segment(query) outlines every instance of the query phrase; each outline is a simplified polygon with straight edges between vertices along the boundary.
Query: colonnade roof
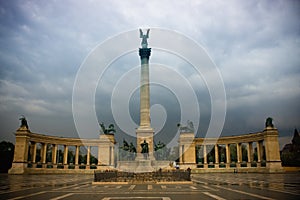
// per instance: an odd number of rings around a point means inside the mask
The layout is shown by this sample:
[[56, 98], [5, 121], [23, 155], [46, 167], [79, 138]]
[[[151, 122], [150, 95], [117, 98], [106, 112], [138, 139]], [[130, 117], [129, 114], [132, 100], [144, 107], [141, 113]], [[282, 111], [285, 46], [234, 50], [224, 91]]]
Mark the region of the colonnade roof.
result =
[[262, 132], [259, 132], [255, 133], [250, 133], [241, 135], [231, 136], [225, 136], [217, 138], [195, 138], [194, 141], [197, 144], [204, 144], [208, 145], [219, 144], [232, 144], [241, 143], [256, 142], [264, 140], [264, 133]]
[[[23, 133], [24, 136], [28, 137], [29, 141], [32, 142], [40, 143], [53, 144], [61, 145], [76, 146], [97, 146], [101, 144], [106, 144], [111, 143], [109, 142], [115, 143], [113, 135], [104, 135], [100, 138], [93, 138], [89, 139], [85, 138], [75, 138], [67, 137], [51, 136], [37, 133], [27, 132], [25, 134]], [[15, 133], [18, 134], [18, 133], [19, 132]]]

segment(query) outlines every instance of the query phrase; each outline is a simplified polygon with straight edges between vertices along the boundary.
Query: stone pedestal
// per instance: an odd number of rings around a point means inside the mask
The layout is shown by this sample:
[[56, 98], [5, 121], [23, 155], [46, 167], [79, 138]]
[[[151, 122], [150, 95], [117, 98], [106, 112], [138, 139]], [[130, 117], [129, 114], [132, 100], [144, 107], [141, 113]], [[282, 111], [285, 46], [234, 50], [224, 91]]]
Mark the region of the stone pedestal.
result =
[[135, 161], [137, 162], [137, 166], [135, 170], [135, 174], [136, 173], [150, 172], [154, 171], [154, 168], [152, 167], [151, 160], [137, 160], [139, 161]]
[[15, 134], [16, 136], [15, 150], [14, 155], [14, 159], [12, 164], [12, 168], [10, 169], [8, 173], [11, 174], [21, 174], [25, 173], [25, 168], [27, 168], [28, 156], [28, 148], [29, 137], [31, 133], [28, 127], [22, 126], [17, 130]]
[[100, 144], [98, 147], [98, 166], [100, 162], [102, 164], [100, 165], [113, 166], [115, 165], [114, 152], [114, 146], [116, 142], [114, 136], [114, 134], [100, 134]]
[[180, 135], [179, 141], [179, 145], [180, 165], [186, 168], [190, 167], [191, 164], [196, 165], [196, 156], [194, 138], [194, 133], [190, 132], [181, 132]]
[[142, 151], [141, 143], [142, 144], [145, 140], [148, 144], [149, 152], [147, 158], [147, 160], [155, 160], [153, 153], [154, 151], [154, 144], [153, 140], [154, 130], [151, 128], [143, 128], [145, 129], [138, 128], [136, 132], [137, 142], [136, 147], [137, 151], [137, 155], [136, 159], [137, 161], [141, 160], [145, 160], [145, 158], [143, 154], [141, 153]]
[[280, 153], [278, 138], [278, 131], [276, 128], [270, 127], [266, 127], [264, 131], [263, 130], [265, 146], [266, 156], [266, 167], [267, 171], [271, 173], [278, 172], [282, 172], [284, 171], [281, 164]]

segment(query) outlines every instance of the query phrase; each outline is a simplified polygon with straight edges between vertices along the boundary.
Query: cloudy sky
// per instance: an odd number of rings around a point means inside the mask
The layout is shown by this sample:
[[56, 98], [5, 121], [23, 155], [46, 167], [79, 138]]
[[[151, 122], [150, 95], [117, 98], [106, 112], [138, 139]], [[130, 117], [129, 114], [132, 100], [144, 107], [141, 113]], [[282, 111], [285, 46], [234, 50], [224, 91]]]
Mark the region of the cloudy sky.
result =
[[[263, 130], [265, 119], [271, 116], [282, 137], [292, 135], [294, 128], [300, 128], [300, 78], [300, 5], [299, 1], [286, 0], [278, 1], [168, 1], [106, 1], [102, 0], [78, 1], [57, 1], [53, 0], [43, 1], [0, 1], [0, 75], [0, 140], [14, 141], [13, 133], [19, 126], [18, 118], [23, 114], [27, 117], [31, 131], [46, 134], [72, 137], [85, 136], [77, 132], [72, 113], [72, 97], [74, 85], [80, 68], [92, 52], [104, 42], [122, 33], [137, 30], [137, 39], [130, 44], [137, 44], [136, 49], [139, 47], [138, 28], [162, 29], [176, 32], [189, 38], [203, 47], [216, 66], [224, 84], [226, 96], [226, 116], [222, 135], [235, 135]], [[94, 106], [98, 121], [106, 124], [113, 123], [118, 125], [119, 139], [130, 136], [139, 120], [138, 113], [139, 90], [135, 88], [129, 97], [115, 86], [124, 80], [123, 74], [129, 74], [125, 80], [129, 82], [139, 81], [138, 72], [139, 58], [137, 52], [130, 52], [114, 61], [98, 81]], [[168, 52], [153, 49], [150, 61], [152, 63], [151, 76], [159, 80], [165, 80], [175, 88], [179, 88], [184, 87], [181, 81], [177, 81], [176, 73], [188, 80], [199, 104], [196, 109], [193, 104], [186, 108], [192, 116], [200, 114], [200, 121], [195, 122], [198, 136], [205, 136], [211, 117], [211, 95], [205, 77], [197, 76], [190, 65], [181, 58]], [[180, 118], [181, 99], [176, 99], [177, 92], [165, 85], [151, 84], [151, 120], [159, 138], [165, 140], [165, 136], [171, 137]], [[119, 107], [129, 108], [131, 124], [127, 126], [118, 121], [112, 113], [113, 108], [118, 111]], [[149, 47], [152, 39], [155, 44], [155, 31], [150, 32]], [[123, 102], [127, 97], [130, 102]], [[117, 45], [127, 45], [126, 42]]]

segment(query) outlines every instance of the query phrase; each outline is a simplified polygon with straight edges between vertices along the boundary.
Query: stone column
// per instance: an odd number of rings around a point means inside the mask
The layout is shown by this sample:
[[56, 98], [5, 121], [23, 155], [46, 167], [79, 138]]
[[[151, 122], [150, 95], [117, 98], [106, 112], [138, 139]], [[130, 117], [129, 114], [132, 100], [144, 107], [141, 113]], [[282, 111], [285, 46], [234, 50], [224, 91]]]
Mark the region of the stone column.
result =
[[253, 156], [252, 158], [253, 154], [253, 151], [252, 142], [248, 142], [247, 145], [247, 154], [248, 160], [247, 167], [251, 167], [251, 163], [253, 160]]
[[110, 149], [110, 165], [114, 166], [115, 165], [114, 158], [114, 146], [111, 146]]
[[144, 160], [144, 156], [141, 154], [142, 150], [141, 144], [145, 141], [149, 144], [148, 145], [149, 153], [148, 160], [155, 160], [154, 155], [153, 157], [154, 146], [153, 139], [154, 131], [151, 127], [150, 120], [150, 95], [149, 72], [149, 60], [151, 53], [151, 48], [148, 48], [144, 47], [139, 49], [139, 54], [141, 61], [141, 68], [140, 91], [140, 124], [137, 130], [136, 129], [137, 139], [137, 145], [136, 143], [137, 155], [136, 160]]
[[64, 145], [64, 156], [63, 160], [64, 168], [66, 169], [68, 166], [67, 167], [68, 163], [68, 146], [66, 145]]
[[53, 165], [56, 165], [57, 163], [57, 144], [53, 144], [52, 147], [52, 161]]
[[260, 147], [261, 149], [260, 145], [260, 141], [258, 141], [256, 142], [257, 154], [257, 167], [261, 167], [261, 150]]
[[237, 143], [236, 145], [237, 149], [237, 167], [241, 167], [242, 157], [241, 147], [241, 143]]
[[207, 168], [208, 167], [207, 158], [207, 153], [206, 146], [204, 143], [203, 147], [203, 151], [204, 161], [204, 168]]
[[149, 75], [149, 59], [151, 52], [151, 48], [140, 48], [139, 50], [139, 54], [141, 58], [141, 68], [140, 97], [140, 127], [143, 127], [150, 128], [150, 94]]
[[78, 145], [76, 146], [75, 157], [75, 169], [78, 169], [79, 168], [78, 163], [79, 165], [79, 150], [80, 146]]
[[179, 152], [180, 158], [179, 162], [183, 164], [184, 162], [184, 153], [185, 149], [184, 151], [184, 145], [180, 145], [179, 148]]
[[226, 144], [226, 168], [230, 168], [231, 159], [230, 156], [230, 144]]
[[36, 156], [37, 146], [35, 142], [33, 142], [32, 146], [33, 144], [33, 150], [32, 159], [32, 163], [36, 163]]
[[47, 145], [48, 144], [44, 143], [42, 145], [42, 152], [41, 150], [42, 154], [42, 160], [43, 168], [47, 167], [46, 166], [46, 161], [47, 149]]
[[87, 148], [87, 158], [86, 169], [89, 169], [90, 167], [90, 154], [91, 148], [89, 145]]
[[101, 148], [99, 144], [98, 147], [98, 164], [96, 165], [100, 166], [96, 168], [100, 168], [101, 163], [102, 165], [101, 160], [101, 155], [100, 157], [101, 153]]
[[219, 165], [219, 157], [218, 144], [215, 144], [215, 168], [218, 168], [219, 167], [218, 163]]
[[44, 143], [42, 145], [42, 163], [46, 163], [47, 148], [47, 145], [48, 144]]

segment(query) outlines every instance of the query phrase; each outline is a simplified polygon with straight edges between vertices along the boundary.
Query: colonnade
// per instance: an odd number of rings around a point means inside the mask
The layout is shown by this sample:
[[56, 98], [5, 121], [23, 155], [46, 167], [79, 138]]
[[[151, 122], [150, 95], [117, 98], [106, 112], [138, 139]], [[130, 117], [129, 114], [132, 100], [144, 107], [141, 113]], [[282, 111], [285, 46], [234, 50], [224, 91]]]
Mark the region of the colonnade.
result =
[[[115, 166], [114, 150], [116, 141], [113, 134], [100, 134], [100, 138], [93, 139], [67, 138], [43, 135], [43, 134], [32, 133], [27, 127], [23, 126], [16, 131], [16, 140], [13, 165], [9, 172], [11, 174], [16, 174], [31, 173], [33, 169], [41, 171], [41, 168], [46, 170], [63, 169], [75, 169], [75, 171], [78, 169], [108, 169]], [[82, 147], [86, 147], [86, 162], [80, 162], [80, 152]], [[76, 151], [72, 162], [68, 159], [69, 153]], [[96, 155], [93, 160], [98, 162], [91, 163], [92, 154], [92, 150], [97, 149], [95, 153]], [[58, 155], [63, 157], [61, 159]], [[63, 149], [59, 148], [63, 146]], [[71, 150], [72, 147], [74, 151]]]
[[[40, 143], [41, 145], [40, 151], [39, 160], [36, 159], [38, 150], [37, 147], [38, 143], [31, 141], [30, 140], [29, 144], [28, 153], [28, 163], [30, 167], [34, 168], [38, 167], [47, 168], [54, 168], [77, 169], [81, 168], [90, 169], [91, 165], [93, 169], [104, 164], [100, 161], [103, 160], [99, 151], [101, 151], [101, 147], [97, 146], [85, 146], [83, 144], [79, 145], [75, 145], [75, 153], [73, 161], [69, 161], [69, 152], [74, 152], [70, 150], [71, 145], [64, 145], [54, 144]], [[109, 149], [108, 161], [107, 165], [112, 166], [114, 165], [113, 160], [114, 162], [114, 155], [113, 148]], [[86, 152], [86, 162], [80, 162], [79, 155], [84, 156], [80, 154], [80, 147], [84, 147]], [[92, 155], [91, 150], [93, 148], [97, 148], [98, 153], [97, 156], [97, 161], [91, 162]], [[63, 154], [61, 160], [58, 155], [60, 151], [58, 149], [59, 146], [63, 146], [63, 151], [61, 151]], [[51, 159], [49, 159], [49, 145], [50, 147], [51, 155]]]
[[[276, 128], [272, 127], [267, 127], [261, 132], [241, 135], [216, 138], [195, 138], [194, 133], [188, 132], [180, 133], [179, 142], [180, 168], [189, 168], [206, 172], [221, 170], [235, 170], [247, 172], [283, 172], [280, 158], [278, 138], [278, 132]], [[111, 169], [115, 169], [115, 160], [114, 155], [116, 141], [113, 134], [100, 134], [100, 138], [94, 139], [66, 138], [50, 136], [30, 132], [27, 126], [21, 126], [16, 132], [16, 139], [14, 157], [12, 167], [9, 172], [11, 174], [38, 173], [48, 173], [52, 170], [56, 173], [63, 173], [61, 169], [70, 171], [71, 169], [76, 173], [83, 169], [99, 169], [104, 170]], [[82, 146], [86, 147], [86, 163], [80, 163], [80, 149]], [[90, 163], [92, 148], [97, 148], [97, 163]], [[74, 162], [68, 162], [68, 153], [71, 147], [75, 148]], [[244, 156], [248, 158], [243, 161], [243, 149], [248, 152]], [[57, 157], [58, 152], [62, 153], [62, 159]], [[38, 161], [37, 159], [38, 148], [40, 152]], [[63, 152], [58, 148], [63, 146]], [[47, 158], [50, 149], [51, 155]], [[234, 153], [230, 150], [234, 148]], [[41, 147], [37, 148], [38, 143]]]
[[[241, 135], [216, 138], [195, 138], [193, 133], [186, 132], [180, 133], [179, 145], [180, 165], [184, 168], [189, 168], [209, 171], [220, 170], [224, 169], [224, 171], [230, 169], [235, 171], [243, 168], [244, 171], [256, 169], [261, 172], [277, 172], [282, 171], [278, 138], [278, 132], [276, 128], [270, 127], [266, 127], [264, 131], [255, 133]], [[243, 148], [248, 153], [243, 155]], [[231, 158], [235, 156], [235, 159]]]
[[[234, 167], [254, 167], [253, 163], [257, 167], [261, 167], [261, 163], [265, 161], [264, 154], [265, 156], [263, 145], [263, 141], [257, 141], [255, 142], [247, 142], [245, 147], [247, 152], [247, 160], [242, 160], [242, 145], [246, 143], [236, 143], [216, 144], [212, 145], [206, 144], [196, 145], [196, 160], [197, 167], [207, 168], [211, 165], [216, 168], [223, 167], [227, 168]], [[257, 158], [255, 160], [254, 157], [253, 145], [256, 142], [256, 154]], [[225, 145], [225, 152], [220, 153], [220, 149]], [[232, 150], [231, 145], [234, 145], [235, 150]], [[213, 151], [213, 157], [209, 154]], [[242, 165], [243, 162], [246, 162], [247, 165]], [[236, 152], [234, 156], [231, 151]], [[209, 160], [208, 156], [211, 156], [211, 160]], [[236, 159], [232, 160], [233, 155]], [[198, 159], [202, 160], [199, 162], [197, 162]]]

